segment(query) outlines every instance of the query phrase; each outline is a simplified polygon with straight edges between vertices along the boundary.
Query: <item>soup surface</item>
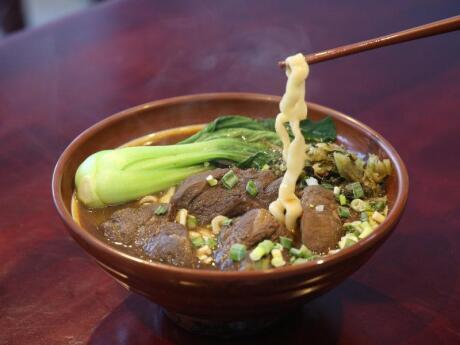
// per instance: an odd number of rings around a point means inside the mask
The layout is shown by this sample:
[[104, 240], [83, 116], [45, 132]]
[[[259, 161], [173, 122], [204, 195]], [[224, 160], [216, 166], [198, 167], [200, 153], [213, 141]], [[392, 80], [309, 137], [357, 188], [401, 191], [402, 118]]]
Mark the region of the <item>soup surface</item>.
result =
[[[224, 162], [215, 161], [206, 171], [192, 175], [180, 184], [127, 203], [99, 208], [88, 208], [74, 195], [72, 207], [73, 216], [83, 227], [100, 239], [122, 251], [145, 260], [156, 261], [179, 266], [201, 269], [236, 270], [257, 270], [307, 262], [325, 255], [330, 255], [357, 242], [368, 235], [384, 220], [388, 210], [385, 194], [385, 178], [390, 170], [373, 172], [378, 182], [365, 177], [366, 171], [377, 165], [384, 165], [388, 162], [370, 154], [366, 162], [357, 157], [363, 156], [348, 151], [339, 144], [329, 143], [307, 143], [305, 165], [296, 184], [295, 192], [301, 202], [302, 214], [294, 229], [288, 229], [270, 214], [268, 207], [277, 197], [283, 174], [286, 168], [282, 160], [258, 169], [242, 169]], [[181, 141], [199, 128], [195, 127], [190, 131], [182, 129], [165, 131], [162, 135], [151, 135], [136, 139], [127, 145], [153, 145]], [[356, 182], [353, 174], [359, 174], [359, 166], [363, 172]]]

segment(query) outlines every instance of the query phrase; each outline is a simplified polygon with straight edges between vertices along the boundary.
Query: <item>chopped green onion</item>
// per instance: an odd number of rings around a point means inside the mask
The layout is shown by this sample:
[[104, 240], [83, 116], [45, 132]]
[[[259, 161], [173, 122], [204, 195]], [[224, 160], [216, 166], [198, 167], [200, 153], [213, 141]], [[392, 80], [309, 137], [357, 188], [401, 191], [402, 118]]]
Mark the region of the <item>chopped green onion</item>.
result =
[[337, 196], [339, 195], [341, 191], [340, 187], [336, 186], [335, 186], [333, 190], [333, 194], [336, 196]]
[[187, 215], [186, 226], [189, 229], [195, 229], [197, 226], [197, 220], [195, 216], [191, 215]]
[[241, 261], [246, 255], [246, 246], [243, 244], [236, 243], [231, 246], [230, 253], [230, 257], [232, 260], [233, 261]]
[[246, 188], [246, 192], [252, 196], [255, 197], [258, 193], [258, 189], [254, 181], [253, 180], [249, 180], [247, 183]]
[[379, 226], [379, 223], [378, 223], [371, 218], [372, 219], [368, 219], [370, 220], [368, 221], [373, 231], [374, 230]]
[[295, 265], [305, 263], [309, 261], [308, 259], [304, 258], [294, 258], [293, 262], [291, 262]]
[[213, 175], [208, 175], [206, 178], [206, 180], [208, 184], [208, 185], [212, 187], [217, 185], [218, 181], [218, 180], [213, 177]]
[[206, 239], [205, 237], [205, 243], [209, 248], [213, 250], [217, 247], [217, 243], [215, 239], [211, 237], [207, 237]]
[[265, 254], [269, 254], [273, 248], [274, 247], [274, 243], [270, 240], [265, 240], [261, 242], [256, 246], [263, 248], [265, 252]]
[[368, 216], [367, 212], [361, 212], [360, 215], [360, 219], [362, 222], [367, 221], [369, 220], [369, 216]]
[[335, 187], [331, 184], [327, 183], [322, 183], [321, 186], [326, 189], [331, 190], [335, 189], [333, 188]]
[[291, 248], [290, 250], [290, 254], [296, 257], [299, 257], [306, 258], [310, 257], [314, 254], [304, 245], [302, 245], [299, 249], [295, 248]]
[[281, 267], [285, 265], [286, 265], [286, 263], [282, 256], [280, 257], [277, 256], [272, 258], [271, 263], [274, 267]]
[[207, 161], [203, 163], [204, 167], [209, 167], [210, 165], [211, 164]]
[[279, 243], [275, 243], [273, 248], [272, 251], [276, 249], [279, 250], [283, 250], [283, 246]]
[[355, 199], [351, 201], [350, 205], [352, 209], [358, 212], [362, 212], [366, 210], [369, 206], [368, 203], [360, 199]]
[[203, 246], [205, 245], [205, 241], [204, 241], [203, 237], [199, 236], [200, 237], [193, 238], [191, 241], [193, 245], [193, 246], [198, 248]]
[[271, 268], [269, 267], [270, 263], [270, 259], [267, 257], [260, 260], [254, 262], [253, 264], [255, 268], [259, 270], [267, 269]]
[[292, 247], [293, 240], [287, 237], [281, 236], [280, 237], [280, 243], [284, 248], [289, 249]]
[[270, 166], [268, 164], [264, 164], [262, 168], [261, 167], [261, 171], [266, 171], [270, 169]]
[[349, 232], [354, 232], [361, 233], [363, 229], [362, 228], [361, 226], [362, 222], [360, 221], [352, 221], [354, 222], [344, 224], [344, 228]]
[[258, 261], [266, 254], [265, 250], [261, 247], [258, 246], [252, 250], [249, 256], [252, 261]]
[[232, 189], [238, 182], [238, 178], [236, 174], [231, 170], [230, 169], [222, 178], [222, 182], [224, 186], [228, 189]]
[[343, 249], [348, 247], [358, 242], [360, 240], [353, 234], [349, 234], [351, 233], [344, 235], [341, 239], [338, 244], [340, 249]]
[[343, 207], [342, 206], [338, 207], [338, 213], [341, 218], [348, 218], [350, 216], [350, 212], [348, 208], [347, 207]]
[[164, 215], [167, 211], [168, 209], [167, 205], [160, 205], [155, 209], [154, 214], [157, 215]]
[[346, 187], [347, 190], [352, 191], [354, 198], [356, 199], [360, 198], [364, 196], [364, 192], [360, 182], [355, 182], [348, 184]]
[[344, 194], [340, 194], [339, 197], [339, 202], [341, 206], [342, 204], [342, 206], [347, 204], [347, 199], [345, 195]]
[[371, 234], [373, 230], [370, 224], [366, 221], [367, 222], [362, 222], [361, 225], [362, 229], [363, 229], [359, 236], [361, 239], [366, 237]]
[[375, 212], [372, 215], [372, 219], [378, 223], [380, 224], [384, 222], [385, 218], [386, 217], [377, 211], [373, 211]]
[[226, 218], [226, 219], [222, 221], [222, 225], [224, 226], [228, 226], [231, 225], [233, 220], [230, 218]]
[[371, 210], [376, 211], [380, 211], [378, 212], [384, 211], [384, 210], [386, 206], [386, 201], [381, 199], [383, 199], [384, 198], [376, 200], [370, 202], [370, 206]]

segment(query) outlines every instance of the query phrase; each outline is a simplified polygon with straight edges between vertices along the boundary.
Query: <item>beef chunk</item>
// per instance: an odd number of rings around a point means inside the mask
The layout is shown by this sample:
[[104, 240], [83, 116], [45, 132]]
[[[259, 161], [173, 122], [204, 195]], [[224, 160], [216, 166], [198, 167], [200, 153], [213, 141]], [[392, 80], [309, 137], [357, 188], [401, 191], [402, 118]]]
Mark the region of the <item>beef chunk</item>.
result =
[[153, 225], [148, 225], [140, 231], [136, 243], [142, 250], [145, 256], [152, 260], [177, 266], [186, 267], [194, 267], [196, 263], [196, 259], [194, 253], [191, 242], [188, 237], [188, 233], [185, 227], [179, 224], [167, 222], [160, 227]]
[[[243, 170], [233, 168], [234, 173], [238, 176], [238, 182], [233, 188], [229, 189], [223, 186], [221, 180], [215, 187], [210, 187], [206, 181], [206, 177], [211, 174], [218, 180], [230, 169], [216, 169], [212, 171], [198, 174], [187, 178], [179, 187], [171, 201], [171, 217], [173, 217], [178, 209], [185, 208], [192, 214], [196, 216], [200, 224], [209, 224], [215, 216], [220, 215], [231, 217], [239, 216], [252, 209], [259, 208], [268, 208], [269, 204], [277, 198], [277, 189], [275, 183], [276, 177], [271, 171], [265, 171], [259, 172], [253, 169]], [[249, 180], [253, 180], [256, 185], [259, 192], [254, 198], [246, 192], [246, 185]]]
[[143, 205], [138, 208], [126, 208], [114, 212], [110, 219], [99, 226], [105, 237], [112, 241], [131, 247], [139, 256], [177, 266], [190, 267], [195, 267], [196, 260], [192, 245], [188, 237], [188, 233], [185, 227], [176, 223], [168, 222], [168, 215], [157, 216], [154, 212], [160, 204], [149, 204]]
[[[301, 221], [301, 228], [302, 242], [311, 250], [321, 253], [327, 253], [330, 249], [334, 249], [339, 241], [343, 234], [342, 224], [337, 211], [338, 206], [334, 195], [331, 191], [319, 186], [309, 186], [304, 189], [301, 201], [303, 209]], [[321, 213], [314, 208], [318, 205], [323, 205], [324, 209]]]
[[155, 216], [155, 211], [160, 204], [155, 203], [153, 204], [149, 204], [143, 205], [138, 208], [124, 208], [113, 213], [110, 219], [100, 225], [100, 227], [103, 232], [105, 237], [114, 242], [126, 245], [132, 245], [136, 237], [138, 227], [150, 221], [153, 222], [163, 222], [168, 218], [164, 216], [160, 217]]
[[[248, 251], [255, 247], [258, 243], [265, 239], [275, 240], [280, 236], [291, 236], [284, 226], [277, 221], [266, 209], [253, 209], [245, 214], [241, 217], [234, 220], [230, 226], [223, 227], [219, 235], [219, 247], [215, 254], [215, 263], [223, 269], [238, 269], [238, 264], [234, 264], [229, 257], [229, 252], [232, 245], [238, 243], [246, 245]], [[247, 268], [247, 261], [246, 264], [240, 265], [240, 268]]]

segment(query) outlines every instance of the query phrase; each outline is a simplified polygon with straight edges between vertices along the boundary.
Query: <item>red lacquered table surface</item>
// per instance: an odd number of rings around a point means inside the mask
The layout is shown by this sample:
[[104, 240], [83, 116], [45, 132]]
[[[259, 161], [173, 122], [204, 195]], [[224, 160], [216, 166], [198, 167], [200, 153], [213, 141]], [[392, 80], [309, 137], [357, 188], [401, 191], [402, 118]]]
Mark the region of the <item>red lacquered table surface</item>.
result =
[[[291, 53], [316, 51], [425, 23], [460, 13], [460, 2], [427, 0], [365, 2], [361, 1], [221, 1], [145, 1], [108, 2], [38, 30], [16, 34], [0, 41], [0, 344], [212, 344], [218, 341], [188, 334], [171, 323], [156, 305], [126, 291], [101, 270], [68, 236], [53, 207], [50, 191], [50, 183], [53, 166], [65, 146], [84, 129], [110, 114], [147, 101], [184, 94], [223, 91], [245, 91], [281, 94], [286, 80], [275, 62]], [[303, 343], [356, 344], [460, 344], [460, 58], [460, 31], [341, 59], [311, 67], [307, 98], [353, 115], [383, 134], [399, 151], [409, 170], [411, 189], [406, 213], [394, 234], [367, 264], [339, 287], [307, 305], [291, 318], [256, 337], [217, 342], [221, 344], [299, 344]]]

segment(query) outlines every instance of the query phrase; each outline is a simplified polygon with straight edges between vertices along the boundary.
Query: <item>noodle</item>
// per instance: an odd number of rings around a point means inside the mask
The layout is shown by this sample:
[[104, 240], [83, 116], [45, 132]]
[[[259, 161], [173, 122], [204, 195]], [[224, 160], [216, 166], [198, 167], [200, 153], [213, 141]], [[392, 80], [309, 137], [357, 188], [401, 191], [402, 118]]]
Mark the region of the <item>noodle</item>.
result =
[[[305, 81], [310, 70], [302, 53], [286, 58], [286, 73], [288, 78], [285, 93], [282, 98], [280, 104], [280, 112], [277, 116], [275, 124], [275, 129], [283, 144], [283, 157], [287, 168], [280, 186], [277, 200], [271, 203], [269, 209], [275, 218], [286, 225], [287, 229], [294, 230], [296, 226], [297, 220], [302, 215], [302, 209], [300, 201], [295, 194], [296, 183], [298, 178], [304, 167], [306, 156], [306, 147], [305, 140], [300, 129], [300, 121], [307, 118], [307, 106], [305, 100]], [[293, 141], [291, 142], [285, 125], [288, 122], [294, 137]]]

